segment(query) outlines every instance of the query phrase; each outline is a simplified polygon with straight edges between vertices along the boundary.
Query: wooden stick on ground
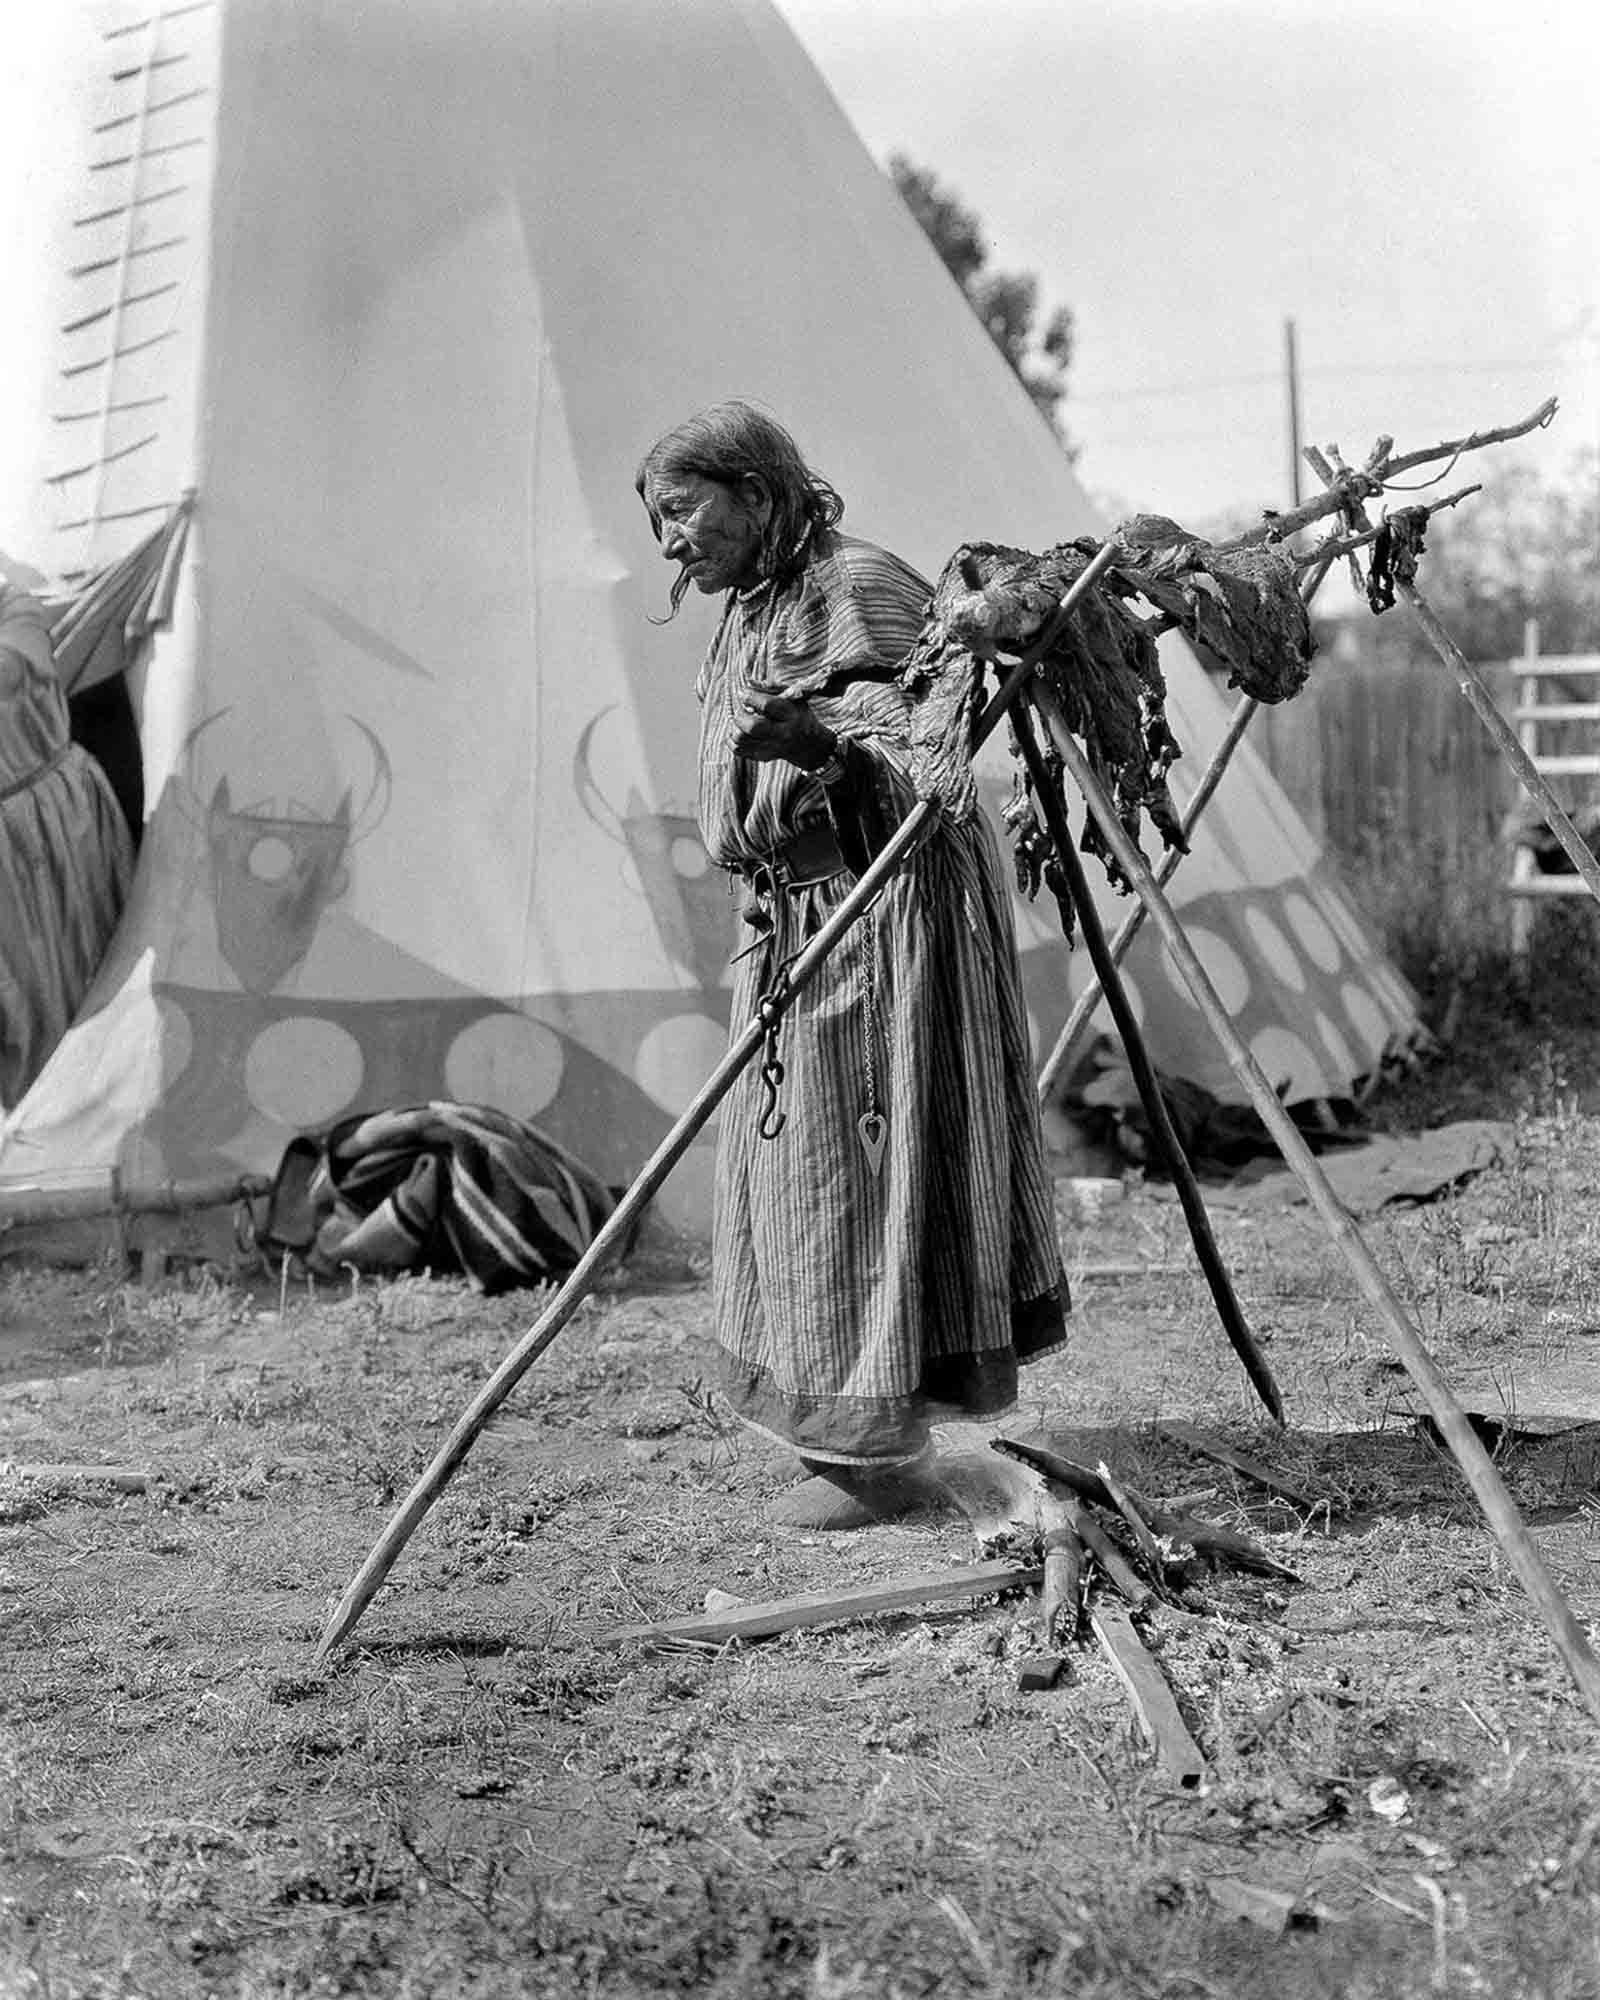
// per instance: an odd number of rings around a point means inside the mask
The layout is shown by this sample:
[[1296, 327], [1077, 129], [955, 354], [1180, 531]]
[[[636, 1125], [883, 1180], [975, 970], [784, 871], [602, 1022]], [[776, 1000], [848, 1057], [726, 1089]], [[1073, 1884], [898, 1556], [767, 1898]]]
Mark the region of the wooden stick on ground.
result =
[[[634, 1181], [540, 1319], [528, 1329], [474, 1397], [434, 1457], [397, 1508], [335, 1608], [319, 1640], [315, 1656], [321, 1660], [351, 1632], [411, 1536], [491, 1418], [529, 1369], [571, 1320], [664, 1181], [759, 1049], [787, 1001], [770, 1000], [750, 1021]], [[938, 814], [935, 804], [923, 800], [910, 812], [839, 907], [789, 968], [786, 993], [791, 997], [806, 986], [841, 939], [875, 899], [907, 854], [926, 836]], [[973, 729], [974, 747], [993, 731], [1023, 690], [1073, 609], [1118, 557], [1117, 545], [1108, 542], [1084, 567], [1029, 650], [1017, 662]]]
[[1134, 1540], [1135, 1545], [1156, 1577], [1162, 1576], [1165, 1566], [1164, 1554], [1143, 1514], [1128, 1490], [1124, 1488], [1112, 1473], [1109, 1466], [1102, 1460], [1097, 1469], [1104, 1488], [1114, 1509], [1125, 1523]]
[[1143, 1731], [1155, 1751], [1158, 1763], [1180, 1789], [1198, 1791], [1205, 1781], [1205, 1760], [1184, 1722], [1171, 1689], [1156, 1662], [1140, 1640], [1127, 1613], [1113, 1606], [1098, 1606], [1089, 1613], [1095, 1635], [1124, 1688]]
[[[1298, 1577], [1247, 1536], [1197, 1517], [1182, 1507], [1164, 1507], [1104, 1476], [1106, 1467], [1097, 1472], [1038, 1445], [999, 1437], [991, 1440], [991, 1449], [1030, 1467], [1080, 1499], [1121, 1514], [1131, 1527], [1135, 1518], [1148, 1530], [1175, 1543], [1187, 1543], [1201, 1557], [1286, 1581], [1299, 1582]], [[1143, 1545], [1142, 1551], [1159, 1575], [1165, 1560], [1160, 1549]]]
[[1111, 851], [1149, 909], [1162, 940], [1247, 1093], [1372, 1306], [1462, 1470], [1510, 1564], [1536, 1606], [1590, 1713], [1600, 1720], [1600, 1664], [1503, 1483], [1440, 1370], [1305, 1141], [1250, 1052], [1138, 848], [1123, 827], [1087, 759], [1043, 684], [1035, 684], [1032, 699], [1042, 708], [1067, 768], [1088, 802]]
[[68, 1189], [20, 1188], [0, 1193], [0, 1226], [50, 1224], [134, 1215], [180, 1215], [204, 1208], [227, 1206], [270, 1193], [272, 1182], [265, 1176], [233, 1174], [182, 1182], [171, 1181], [147, 1188], [124, 1190], [115, 1172], [95, 1186]]
[[1084, 1551], [1076, 1529], [1081, 1509], [1074, 1496], [1048, 1493], [1041, 1498], [1040, 1510], [1044, 1528], [1043, 1542], [1044, 1560], [1041, 1606], [1045, 1648], [1054, 1649], [1075, 1639], [1081, 1613], [1084, 1582]]
[[1157, 1427], [1160, 1433], [1190, 1450], [1228, 1468], [1272, 1495], [1308, 1512], [1314, 1511], [1323, 1505], [1323, 1501], [1278, 1473], [1271, 1467], [1207, 1435], [1189, 1423], [1175, 1420], [1162, 1420]]
[[1055, 862], [1065, 879], [1081, 933], [1111, 1009], [1159, 1157], [1176, 1188], [1196, 1254], [1225, 1333], [1262, 1402], [1276, 1421], [1283, 1422], [1282, 1402], [1276, 1382], [1246, 1320], [1214, 1236], [1197, 1179], [1174, 1128], [1143, 1034], [1107, 942], [1053, 777], [1044, 762], [1025, 703], [1012, 712], [1012, 728], [1051, 839]]
[[53, 1464], [34, 1464], [12, 1460], [0, 1461], [0, 1478], [13, 1477], [39, 1487], [73, 1490], [102, 1487], [125, 1493], [144, 1493], [162, 1475], [142, 1468], [119, 1465]]
[[1112, 1539], [1086, 1509], [1080, 1509], [1074, 1527], [1083, 1548], [1126, 1602], [1130, 1611], [1137, 1612], [1160, 1600], [1155, 1589], [1140, 1577]]
[[836, 1590], [812, 1593], [642, 1625], [619, 1628], [601, 1635], [601, 1644], [620, 1645], [637, 1641], [652, 1644], [724, 1644], [733, 1640], [761, 1638], [791, 1630], [818, 1627], [854, 1619], [1038, 1586], [1044, 1574], [1039, 1564], [991, 1561], [931, 1574]]

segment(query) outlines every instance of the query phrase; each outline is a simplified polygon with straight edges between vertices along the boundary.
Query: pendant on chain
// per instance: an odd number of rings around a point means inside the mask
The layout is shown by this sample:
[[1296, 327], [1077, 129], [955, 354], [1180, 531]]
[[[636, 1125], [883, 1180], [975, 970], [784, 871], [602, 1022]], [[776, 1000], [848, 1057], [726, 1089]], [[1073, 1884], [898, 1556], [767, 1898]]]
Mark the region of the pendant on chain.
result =
[[867, 1109], [857, 1121], [857, 1133], [870, 1172], [875, 1179], [880, 1171], [887, 1138], [887, 1120], [878, 1105], [876, 1050], [878, 1029], [876, 982], [876, 922], [874, 914], [869, 911], [859, 933], [862, 947], [863, 1001]]

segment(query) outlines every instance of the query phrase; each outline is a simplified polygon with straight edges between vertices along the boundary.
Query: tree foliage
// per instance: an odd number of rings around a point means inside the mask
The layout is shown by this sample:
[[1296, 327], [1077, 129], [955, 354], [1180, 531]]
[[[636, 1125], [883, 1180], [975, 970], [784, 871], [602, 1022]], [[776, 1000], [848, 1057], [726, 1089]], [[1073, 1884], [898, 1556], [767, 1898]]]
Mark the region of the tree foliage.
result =
[[931, 172], [899, 152], [891, 156], [888, 170], [895, 187], [996, 345], [1071, 455], [1076, 455], [1066, 436], [1060, 416], [1073, 349], [1074, 321], [1070, 308], [1058, 308], [1040, 323], [1040, 281], [1032, 274], [991, 270], [980, 217]]

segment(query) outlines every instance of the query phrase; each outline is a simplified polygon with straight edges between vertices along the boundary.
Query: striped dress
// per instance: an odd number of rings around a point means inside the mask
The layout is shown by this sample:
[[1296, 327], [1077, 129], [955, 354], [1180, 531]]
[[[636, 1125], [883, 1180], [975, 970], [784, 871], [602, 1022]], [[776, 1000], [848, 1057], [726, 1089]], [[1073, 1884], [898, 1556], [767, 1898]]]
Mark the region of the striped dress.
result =
[[[959, 825], [942, 820], [794, 1002], [779, 1027], [781, 1130], [761, 1136], [768, 1096], [756, 1062], [744, 1071], [721, 1108], [713, 1241], [714, 1301], [726, 1396], [742, 1419], [818, 1460], [885, 1465], [916, 1455], [939, 1417], [989, 1415], [1015, 1402], [1018, 1363], [1063, 1345], [1067, 1296], [1043, 1156], [1009, 897], [994, 837], [980, 814]], [[914, 802], [907, 735], [908, 698], [885, 672], [899, 663], [922, 627], [930, 586], [893, 555], [852, 538], [829, 534], [789, 586], [730, 597], [701, 674], [700, 819], [710, 856], [725, 868], [750, 868], [807, 823], [828, 821], [856, 872]], [[848, 777], [827, 789], [788, 762], [757, 763], [733, 757], [735, 706], [752, 680], [802, 696], [842, 741]], [[781, 960], [814, 934], [853, 885], [851, 875], [753, 900], [772, 928], [746, 930], [731, 1013], [735, 1035], [744, 1029]], [[873, 1116], [885, 1121], [875, 1167], [860, 1126]]]

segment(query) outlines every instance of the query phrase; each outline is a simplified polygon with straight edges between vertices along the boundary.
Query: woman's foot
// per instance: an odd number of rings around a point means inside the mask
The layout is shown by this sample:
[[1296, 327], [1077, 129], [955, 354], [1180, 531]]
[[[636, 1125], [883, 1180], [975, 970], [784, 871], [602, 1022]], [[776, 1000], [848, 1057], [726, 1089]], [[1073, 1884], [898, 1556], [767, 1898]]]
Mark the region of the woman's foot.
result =
[[928, 1503], [937, 1493], [937, 1480], [932, 1476], [933, 1454], [929, 1452], [919, 1459], [885, 1467], [837, 1464], [801, 1459], [810, 1476], [780, 1495], [768, 1510], [768, 1519], [775, 1525], [812, 1531], [831, 1532], [853, 1530], [894, 1520]]

